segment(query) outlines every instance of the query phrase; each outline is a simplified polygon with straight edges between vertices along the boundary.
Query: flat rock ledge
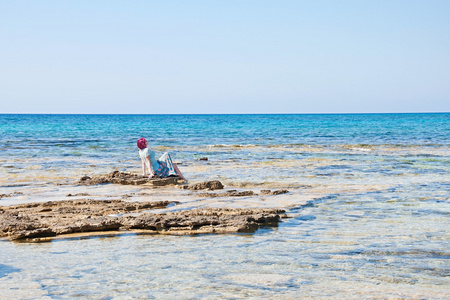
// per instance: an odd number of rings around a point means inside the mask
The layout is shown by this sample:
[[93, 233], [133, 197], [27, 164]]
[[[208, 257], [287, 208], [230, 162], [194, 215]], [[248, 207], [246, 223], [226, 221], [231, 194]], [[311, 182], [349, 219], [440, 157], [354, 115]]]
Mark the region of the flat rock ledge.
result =
[[157, 178], [147, 178], [149, 177], [133, 173], [125, 172], [121, 172], [116, 170], [106, 175], [83, 176], [78, 182], [79, 185], [93, 185], [109, 183], [127, 185], [140, 185], [147, 184], [155, 186], [163, 186], [172, 184], [177, 185], [185, 183], [185, 181], [179, 177]]
[[[231, 190], [224, 192], [220, 193], [212, 192], [204, 192], [196, 194], [196, 196], [201, 197], [212, 197], [210, 198], [217, 197], [241, 197], [254, 196], [258, 196], [258, 194], [252, 191], [248, 190], [244, 191]], [[289, 192], [290, 191], [282, 189], [284, 190], [277, 190], [273, 191], [269, 190], [261, 190], [261, 195], [279, 195], [289, 193]]]
[[119, 200], [67, 200], [41, 203], [35, 203], [13, 206], [0, 206], [0, 238], [6, 238], [12, 240], [38, 241], [47, 240], [61, 235], [80, 234], [89, 235], [93, 233], [109, 232], [122, 233], [133, 231], [143, 231], [147, 233], [158, 234], [187, 235], [213, 233], [235, 233], [239, 232], [252, 233], [262, 226], [277, 226], [280, 218], [284, 216], [285, 211], [280, 209], [245, 209], [211, 208], [188, 210], [164, 213], [152, 213], [147, 210], [158, 208], [163, 208], [175, 203], [170, 201], [148, 202], [130, 202]]
[[[145, 184], [155, 186], [177, 185], [181, 185], [183, 189], [196, 190], [212, 190], [223, 189], [224, 185], [220, 181], [216, 180], [212, 181], [207, 181], [189, 185], [182, 185], [187, 182], [179, 177], [157, 178], [151, 178], [150, 177], [128, 172], [121, 172], [116, 170], [106, 175], [102, 175], [86, 176], [81, 177], [77, 184], [82, 185], [90, 185], [105, 184], [109, 183], [127, 185], [143, 185]], [[5, 197], [8, 195], [0, 195], [0, 197]]]

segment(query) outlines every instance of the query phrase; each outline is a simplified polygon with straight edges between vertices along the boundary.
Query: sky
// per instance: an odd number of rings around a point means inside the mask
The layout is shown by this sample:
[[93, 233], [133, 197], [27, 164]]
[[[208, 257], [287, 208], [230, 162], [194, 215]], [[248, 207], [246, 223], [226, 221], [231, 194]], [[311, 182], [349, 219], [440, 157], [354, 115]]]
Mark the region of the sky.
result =
[[2, 0], [0, 4], [0, 113], [191, 114], [226, 113], [378, 113], [401, 112], [450, 112], [450, 1], [424, 0], [331, 1], [273, 0], [202, 0], [118, 1], [108, 0], [38, 1]]

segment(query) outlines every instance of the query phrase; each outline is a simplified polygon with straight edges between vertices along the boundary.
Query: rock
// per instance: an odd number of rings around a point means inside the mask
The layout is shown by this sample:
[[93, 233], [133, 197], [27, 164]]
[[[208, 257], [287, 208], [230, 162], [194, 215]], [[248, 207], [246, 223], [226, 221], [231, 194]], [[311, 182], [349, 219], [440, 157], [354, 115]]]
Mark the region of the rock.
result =
[[87, 176], [83, 176], [78, 182], [78, 184], [83, 185], [93, 185], [109, 183], [127, 185], [137, 185], [148, 184], [156, 186], [163, 186], [171, 184], [180, 184], [186, 182], [179, 177], [157, 178], [148, 178], [148, 176], [144, 176], [132, 173], [126, 172], [121, 172], [116, 170], [112, 172], [107, 175], [95, 175], [92, 177]]
[[123, 175], [132, 175], [130, 174], [124, 173], [117, 170], [114, 171], [109, 174], [108, 173], [108, 178], [116, 178], [123, 177]]
[[278, 195], [287, 193], [290, 191], [286, 190], [282, 189], [283, 190], [277, 190], [273, 191], [269, 190], [262, 190], [260, 191], [262, 195]]
[[285, 211], [278, 209], [238, 209], [216, 208], [187, 210], [157, 214], [146, 211], [150, 209], [165, 207], [172, 202], [168, 201], [152, 202], [129, 202], [118, 200], [65, 200], [0, 207], [0, 237], [15, 240], [26, 239], [30, 241], [38, 241], [42, 238], [78, 233], [113, 231], [142, 230], [163, 234], [188, 234], [242, 232], [253, 232], [261, 226], [276, 226]]
[[2, 198], [9, 197], [13, 197], [15, 195], [23, 195], [23, 192], [15, 192], [11, 194], [0, 194], [0, 199]]
[[185, 187], [186, 189], [193, 190], [210, 190], [223, 189], [224, 187], [222, 183], [220, 181], [216, 180], [214, 181], [208, 181], [195, 184]]
[[[230, 191], [222, 192], [223, 193], [207, 192], [199, 193], [195, 196], [202, 197], [238, 197], [251, 196], [255, 196], [259, 195], [257, 194], [252, 191], [244, 191], [228, 190]], [[286, 193], [290, 192], [287, 190], [277, 190], [273, 191], [269, 190], [261, 190], [261, 195], [278, 195]]]
[[169, 178], [155, 179], [150, 179], [148, 183], [154, 186], [163, 186], [172, 184], [177, 185], [185, 183], [185, 181], [178, 177], [167, 177]]
[[277, 190], [272, 192], [272, 195], [277, 195], [284, 194], [290, 192], [287, 190], [282, 189], [284, 190]]
[[240, 191], [242, 192], [235, 191], [231, 191], [227, 193], [229, 194], [227, 195], [232, 196], [251, 196], [256, 194], [252, 191]]
[[226, 192], [220, 193], [207, 193], [209, 192], [201, 193], [197, 194], [197, 196], [202, 197], [236, 197], [249, 196], [258, 195], [251, 191], [241, 191], [239, 192], [235, 190], [231, 190]]
[[165, 214], [143, 214], [137, 217], [131, 216], [122, 219], [125, 228], [132, 229], [143, 229], [155, 231], [164, 234], [187, 234], [210, 233], [245, 232], [253, 232], [261, 226], [276, 226], [280, 218], [279, 214], [285, 213], [283, 210], [269, 209], [216, 209], [211, 208], [207, 209], [197, 209], [185, 211], [172, 212]]

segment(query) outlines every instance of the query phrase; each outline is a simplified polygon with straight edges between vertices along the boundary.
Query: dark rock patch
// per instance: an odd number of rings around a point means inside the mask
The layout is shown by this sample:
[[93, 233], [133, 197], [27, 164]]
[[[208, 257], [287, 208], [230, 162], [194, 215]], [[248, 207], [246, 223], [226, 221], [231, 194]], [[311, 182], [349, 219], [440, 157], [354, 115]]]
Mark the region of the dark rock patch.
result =
[[278, 195], [287, 193], [290, 191], [286, 190], [282, 189], [283, 190], [276, 190], [272, 192], [272, 195]]

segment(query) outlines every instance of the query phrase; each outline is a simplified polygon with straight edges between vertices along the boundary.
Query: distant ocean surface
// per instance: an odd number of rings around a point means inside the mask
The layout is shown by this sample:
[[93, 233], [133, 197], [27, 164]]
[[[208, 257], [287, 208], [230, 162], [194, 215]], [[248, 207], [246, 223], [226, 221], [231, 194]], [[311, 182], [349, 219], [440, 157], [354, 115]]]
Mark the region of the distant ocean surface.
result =
[[354, 114], [206, 115], [30, 115], [0, 114], [0, 194], [7, 195], [0, 199], [0, 205], [67, 199], [67, 194], [86, 193], [93, 199], [108, 199], [126, 194], [133, 200], [150, 200], [136, 195], [144, 188], [115, 186], [81, 187], [75, 183], [82, 176], [109, 172], [113, 170], [140, 172], [140, 163], [135, 140], [145, 136], [153, 149], [160, 153], [169, 151], [189, 182], [220, 180], [228, 188], [258, 191], [262, 189], [288, 189], [291, 193], [275, 197], [258, 196], [246, 199], [199, 199], [183, 190], [172, 188], [151, 189], [149, 198], [156, 200], [166, 198], [179, 200], [181, 209], [210, 206], [283, 207], [290, 218], [284, 219], [277, 228], [260, 229], [254, 234], [179, 236], [126, 235], [104, 238], [68, 239], [39, 244], [0, 242], [0, 297], [30, 299], [92, 298], [97, 299], [156, 298], [254, 298], [277, 297], [282, 299], [311, 298], [411, 298], [450, 299], [450, 113], [428, 113], [424, 114]]

